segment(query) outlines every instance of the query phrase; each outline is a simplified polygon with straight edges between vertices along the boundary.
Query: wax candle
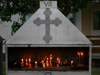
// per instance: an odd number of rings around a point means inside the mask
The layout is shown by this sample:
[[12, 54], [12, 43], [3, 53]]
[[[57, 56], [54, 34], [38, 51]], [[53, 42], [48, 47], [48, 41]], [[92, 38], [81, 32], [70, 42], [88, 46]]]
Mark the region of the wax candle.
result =
[[73, 67], [73, 60], [71, 60], [71, 67]]
[[28, 65], [28, 60], [26, 58], [26, 68]]
[[22, 68], [24, 65], [24, 61], [25, 60], [21, 59], [21, 64]]
[[80, 62], [80, 52], [77, 53], [79, 57], [79, 64]]
[[39, 67], [37, 65], [37, 61], [35, 61], [35, 68]]
[[81, 52], [82, 60], [82, 64], [83, 62], [83, 52]]
[[45, 67], [45, 63], [43, 63], [43, 67]]
[[50, 67], [52, 67], [52, 63], [51, 62], [52, 58], [52, 54], [50, 54]]

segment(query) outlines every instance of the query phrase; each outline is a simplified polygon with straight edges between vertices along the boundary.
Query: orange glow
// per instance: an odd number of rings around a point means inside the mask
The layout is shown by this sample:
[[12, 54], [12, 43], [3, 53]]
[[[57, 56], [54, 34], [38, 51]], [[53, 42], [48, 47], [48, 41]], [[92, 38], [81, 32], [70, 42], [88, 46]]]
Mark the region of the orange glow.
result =
[[52, 54], [50, 54], [50, 59], [52, 59]]
[[59, 60], [59, 58], [56, 59]]
[[71, 67], [73, 67], [73, 60], [71, 60]]
[[49, 55], [52, 56], [52, 54]]
[[82, 58], [82, 64], [83, 62], [83, 54], [84, 56], [83, 52], [77, 52], [77, 53], [79, 57], [79, 64], [80, 62], [81, 56]]
[[37, 65], [37, 61], [35, 61], [36, 66]]
[[57, 58], [57, 67], [59, 67], [59, 66], [61, 62], [60, 63], [60, 58]]
[[21, 59], [22, 62], [25, 60]]
[[44, 63], [44, 61], [42, 59], [42, 63]]
[[76, 53], [79, 55], [80, 55], [80, 52]]
[[16, 62], [13, 64], [16, 65], [18, 63]]
[[57, 58], [57, 63], [60, 64], [60, 60], [61, 59]]
[[39, 67], [37, 65], [37, 61], [35, 61], [35, 68]]
[[81, 52], [82, 57], [83, 56], [83, 52]]
[[77, 66], [84, 66], [84, 64], [79, 64], [81, 63], [77, 64]]
[[49, 58], [46, 59], [49, 60]]
[[73, 60], [71, 60], [71, 63], [73, 63]]
[[43, 63], [43, 67], [45, 67], [45, 63]]
[[24, 65], [24, 61], [25, 60], [21, 59], [21, 64], [22, 68]]
[[81, 52], [82, 60], [82, 64], [83, 62], [83, 52]]
[[50, 54], [50, 67], [52, 67], [51, 58], [52, 60], [52, 54]]
[[26, 58], [26, 66], [28, 66], [28, 61], [27, 63], [28, 60]]
[[29, 60], [29, 66], [31, 62], [31, 61], [30, 57]]
[[46, 66], [49, 67], [49, 63], [50, 62], [46, 61]]
[[59, 67], [59, 64], [57, 64], [57, 67]]
[[29, 68], [32, 68], [32, 66], [33, 65], [29, 64]]
[[[37, 61], [34, 62], [34, 66], [33, 63], [33, 59], [32, 61], [33, 57], [32, 59], [30, 57], [26, 59], [23, 59], [23, 58], [19, 61], [22, 61], [20, 63], [21, 67], [25, 67], [29, 68], [36, 67], [34, 68], [43, 67], [57, 67], [66, 66], [67, 62], [67, 61], [68, 60], [64, 59], [63, 59], [60, 57], [58, 56], [56, 59], [54, 56], [53, 57], [51, 53], [49, 56], [44, 56], [43, 59], [41, 59]], [[85, 57], [84, 59], [85, 53], [84, 51], [79, 51], [77, 52], [76, 53], [77, 57], [77, 61], [80, 61], [78, 62], [72, 61], [74, 60], [68, 61], [69, 62], [71, 66], [72, 68], [74, 64], [79, 63], [77, 66], [83, 66], [84, 61], [85, 63]], [[15, 63], [17, 62], [13, 63], [15, 65], [18, 63]], [[52, 58], [53, 58], [53, 59], [52, 60]], [[81, 63], [82, 63], [82, 64], [81, 65]]]
[[31, 59], [29, 57], [29, 62], [31, 62]]

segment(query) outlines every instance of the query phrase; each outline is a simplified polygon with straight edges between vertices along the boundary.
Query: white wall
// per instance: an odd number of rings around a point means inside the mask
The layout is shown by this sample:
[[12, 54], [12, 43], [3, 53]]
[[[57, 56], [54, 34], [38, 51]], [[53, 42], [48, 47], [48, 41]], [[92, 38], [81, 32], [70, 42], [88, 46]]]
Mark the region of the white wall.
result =
[[[13, 23], [13, 21], [18, 21], [18, 18], [21, 17], [17, 14], [18, 15], [13, 15], [12, 18], [12, 22], [4, 22], [0, 21], [0, 35], [3, 39], [8, 40], [11, 36], [11, 27]], [[3, 53], [5, 53], [5, 47], [3, 45]]]
[[17, 14], [18, 15], [13, 15], [12, 18], [12, 22], [4, 22], [0, 21], [0, 36], [6, 40], [8, 40], [11, 36], [11, 27], [13, 23], [13, 21], [17, 21], [20, 16]]

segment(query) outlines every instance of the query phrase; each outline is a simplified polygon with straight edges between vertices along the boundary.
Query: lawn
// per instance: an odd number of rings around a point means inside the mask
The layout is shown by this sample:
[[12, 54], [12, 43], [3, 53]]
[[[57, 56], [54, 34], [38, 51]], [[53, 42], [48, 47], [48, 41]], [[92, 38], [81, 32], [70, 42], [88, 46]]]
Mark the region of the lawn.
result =
[[5, 66], [3, 66], [3, 75], [7, 75], [5, 73]]
[[94, 70], [96, 71], [92, 71], [92, 73], [99, 74], [100, 74], [100, 71]]

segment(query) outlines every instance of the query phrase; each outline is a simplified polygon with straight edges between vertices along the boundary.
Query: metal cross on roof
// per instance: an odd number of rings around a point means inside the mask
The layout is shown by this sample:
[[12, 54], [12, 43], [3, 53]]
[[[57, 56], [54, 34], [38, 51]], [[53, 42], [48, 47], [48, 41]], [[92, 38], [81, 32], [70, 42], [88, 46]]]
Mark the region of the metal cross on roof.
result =
[[59, 26], [62, 22], [59, 18], [55, 18], [55, 20], [50, 20], [50, 15], [52, 14], [52, 10], [51, 12], [49, 8], [45, 8], [47, 9], [42, 13], [45, 15], [45, 20], [40, 20], [42, 19], [38, 18], [32, 22], [38, 26], [42, 25], [40, 24], [45, 24], [45, 36], [43, 37], [43, 41], [44, 39], [46, 43], [47, 43], [51, 42], [49, 41], [53, 39], [52, 38], [50, 35], [50, 24], [55, 24], [55, 26]]

